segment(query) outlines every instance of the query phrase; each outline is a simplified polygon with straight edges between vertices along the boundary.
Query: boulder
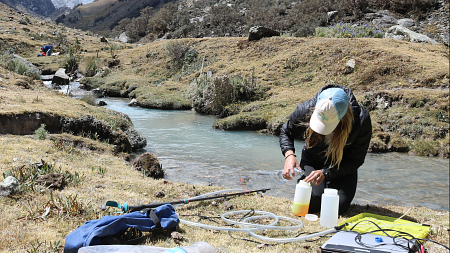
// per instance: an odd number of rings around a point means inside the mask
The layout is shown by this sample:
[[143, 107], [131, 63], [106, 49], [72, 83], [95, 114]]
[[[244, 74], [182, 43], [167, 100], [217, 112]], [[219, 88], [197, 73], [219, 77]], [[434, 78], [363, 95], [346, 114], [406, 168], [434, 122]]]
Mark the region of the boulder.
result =
[[414, 26], [415, 24], [414, 20], [410, 18], [406, 18], [404, 19], [400, 19], [397, 21], [398, 25], [402, 26], [407, 28], [410, 27]]
[[327, 18], [328, 22], [329, 22], [333, 20], [338, 11], [331, 11], [327, 13], [328, 19]]
[[118, 37], [117, 37], [114, 39], [124, 43], [128, 43], [129, 39], [129, 38], [126, 34], [126, 32], [121, 33]]
[[35, 66], [31, 63], [22, 57], [16, 54], [11, 54], [11, 57], [19, 61], [25, 65], [27, 66], [30, 71], [39, 72], [41, 71]]
[[144, 148], [147, 144], [146, 138], [133, 128], [128, 128], [125, 132], [125, 133], [127, 136], [131, 145], [132, 150], [136, 150]]
[[104, 43], [108, 43], [108, 40], [103, 36], [101, 36], [100, 41]]
[[383, 37], [388, 38], [400, 40], [404, 40], [412, 42], [420, 43], [424, 42], [433, 44], [437, 44], [437, 41], [434, 40], [425, 35], [414, 32], [410, 30], [409, 29], [399, 25], [396, 25], [392, 27], [388, 29], [388, 30]]
[[70, 80], [69, 76], [65, 73], [65, 69], [64, 68], [60, 68], [54, 75], [52, 79], [52, 83], [58, 85], [69, 85], [70, 81]]
[[249, 35], [248, 40], [250, 41], [259, 40], [265, 37], [280, 36], [280, 33], [271, 29], [265, 27], [259, 26], [254, 26], [249, 29]]
[[20, 189], [20, 183], [16, 178], [12, 176], [7, 176], [0, 184], [0, 196], [9, 196], [19, 191]]
[[156, 179], [163, 178], [164, 176], [164, 171], [158, 160], [154, 154], [150, 153], [145, 153], [136, 158], [133, 162], [133, 167], [138, 170], [143, 172], [146, 176], [151, 177]]
[[134, 98], [133, 98], [128, 105], [129, 106], [134, 107], [139, 106], [139, 105], [138, 101]]
[[97, 98], [104, 97], [104, 95], [102, 91], [98, 88], [91, 90], [92, 95]]
[[369, 13], [364, 16], [364, 19], [370, 21], [374, 27], [379, 28], [388, 28], [390, 27], [398, 24], [398, 22], [396, 18], [392, 16], [389, 12], [385, 11], [381, 10], [383, 11], [379, 11], [376, 13]]

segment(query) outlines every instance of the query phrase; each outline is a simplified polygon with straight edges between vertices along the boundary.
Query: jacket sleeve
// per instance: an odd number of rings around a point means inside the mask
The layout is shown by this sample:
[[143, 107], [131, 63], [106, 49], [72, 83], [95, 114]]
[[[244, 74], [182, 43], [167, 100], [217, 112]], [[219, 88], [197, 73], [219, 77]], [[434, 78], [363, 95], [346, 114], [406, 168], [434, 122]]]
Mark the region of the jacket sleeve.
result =
[[368, 112], [362, 107], [361, 107], [360, 128], [356, 137], [352, 142], [349, 147], [344, 150], [343, 158], [340, 165], [339, 169], [337, 169], [337, 166], [331, 168], [325, 167], [323, 169], [329, 169], [329, 175], [327, 180], [332, 180], [352, 173], [356, 171], [364, 162], [370, 142], [372, 134], [372, 126], [370, 116]]
[[302, 136], [305, 131], [307, 127], [306, 126], [308, 115], [311, 114], [311, 111], [314, 106], [315, 99], [314, 98], [304, 102], [298, 106], [290, 116], [288, 121], [282, 126], [279, 140], [282, 153], [284, 155], [286, 151], [291, 150], [295, 152], [294, 142], [294, 138]]

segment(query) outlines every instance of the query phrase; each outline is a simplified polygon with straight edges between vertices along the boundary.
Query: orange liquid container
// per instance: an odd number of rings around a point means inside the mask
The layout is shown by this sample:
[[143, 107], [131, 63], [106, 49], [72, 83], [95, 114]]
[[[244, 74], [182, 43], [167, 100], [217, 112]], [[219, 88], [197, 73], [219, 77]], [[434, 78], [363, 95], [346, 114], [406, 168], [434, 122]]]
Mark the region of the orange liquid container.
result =
[[292, 210], [293, 214], [299, 216], [303, 216], [303, 217], [307, 214], [308, 214], [309, 207], [309, 203], [307, 204], [299, 204], [294, 202], [293, 205]]
[[307, 183], [302, 180], [296, 185], [296, 188], [292, 209], [293, 214], [299, 216], [304, 216], [308, 213], [312, 189], [309, 183]]

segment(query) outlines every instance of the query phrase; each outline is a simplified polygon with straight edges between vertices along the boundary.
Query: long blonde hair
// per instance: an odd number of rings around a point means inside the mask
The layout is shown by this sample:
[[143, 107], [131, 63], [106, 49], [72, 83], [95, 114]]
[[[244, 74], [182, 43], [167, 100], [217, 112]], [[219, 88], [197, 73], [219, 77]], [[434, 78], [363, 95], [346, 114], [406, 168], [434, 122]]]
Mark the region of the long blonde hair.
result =
[[[331, 165], [332, 167], [337, 165], [338, 170], [343, 156], [343, 151], [348, 137], [352, 131], [353, 119], [353, 113], [351, 108], [351, 104], [349, 103], [347, 112], [341, 120], [336, 128], [333, 133], [334, 133], [329, 145], [329, 146], [325, 155], [328, 160], [331, 156]], [[324, 140], [324, 136], [315, 132], [309, 127], [308, 127], [306, 131], [306, 148], [310, 148], [313, 147]]]

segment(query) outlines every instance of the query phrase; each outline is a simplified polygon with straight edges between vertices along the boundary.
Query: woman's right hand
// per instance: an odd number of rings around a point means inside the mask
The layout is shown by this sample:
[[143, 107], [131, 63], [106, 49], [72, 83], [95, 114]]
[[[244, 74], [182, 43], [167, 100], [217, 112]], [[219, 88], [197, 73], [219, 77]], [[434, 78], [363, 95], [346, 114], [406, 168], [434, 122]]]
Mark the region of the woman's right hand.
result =
[[300, 167], [293, 152], [291, 151], [287, 151], [285, 154], [286, 159], [283, 171], [283, 175], [285, 179], [290, 180], [294, 179], [290, 176], [292, 175], [295, 175], [294, 168], [298, 168]]

